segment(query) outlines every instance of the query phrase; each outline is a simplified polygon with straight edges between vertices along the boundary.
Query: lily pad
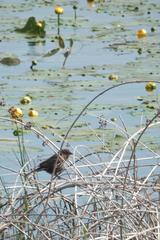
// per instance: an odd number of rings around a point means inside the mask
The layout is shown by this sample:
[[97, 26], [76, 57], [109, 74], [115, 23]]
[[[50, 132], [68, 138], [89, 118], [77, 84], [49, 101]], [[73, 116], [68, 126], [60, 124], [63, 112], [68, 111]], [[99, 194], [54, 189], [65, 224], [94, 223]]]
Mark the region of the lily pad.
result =
[[15, 57], [5, 57], [1, 59], [0, 62], [2, 64], [10, 66], [19, 65], [21, 61], [20, 60], [19, 58]]

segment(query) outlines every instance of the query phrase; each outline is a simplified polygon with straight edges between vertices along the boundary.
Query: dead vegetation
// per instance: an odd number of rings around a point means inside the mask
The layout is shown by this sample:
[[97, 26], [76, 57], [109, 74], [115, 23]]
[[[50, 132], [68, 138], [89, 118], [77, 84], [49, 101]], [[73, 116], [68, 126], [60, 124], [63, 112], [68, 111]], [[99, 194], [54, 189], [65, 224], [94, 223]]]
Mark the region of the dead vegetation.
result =
[[[87, 146], [77, 146], [72, 148], [73, 158], [69, 160], [63, 173], [58, 177], [51, 176], [48, 181], [40, 180], [37, 174], [27, 174], [33, 166], [25, 150], [23, 135], [19, 137], [19, 148], [21, 152], [21, 157], [20, 161], [21, 167], [18, 173], [9, 168], [7, 170], [9, 175], [16, 175], [16, 181], [7, 185], [3, 180], [3, 175], [1, 175], [0, 224], [0, 239], [7, 239], [72, 239], [76, 240], [81, 239], [87, 240], [88, 239], [129, 240], [160, 239], [160, 218], [159, 214], [160, 198], [160, 183], [159, 172], [160, 174], [159, 154], [143, 141], [146, 133], [152, 129], [158, 129], [160, 123], [158, 120], [159, 114], [158, 112], [146, 123], [139, 128], [133, 134], [129, 134], [126, 129], [111, 123], [125, 135], [125, 139], [118, 151], [113, 153], [105, 150], [94, 152]], [[1, 118], [4, 121], [12, 121], [17, 125], [33, 133], [55, 151], [59, 149], [57, 145], [51, 141], [38, 130], [28, 123], [16, 120]], [[148, 157], [145, 151], [145, 156], [138, 154], [144, 150], [148, 152]], [[109, 122], [106, 118], [104, 122]], [[5, 168], [1, 164], [0, 168]]]

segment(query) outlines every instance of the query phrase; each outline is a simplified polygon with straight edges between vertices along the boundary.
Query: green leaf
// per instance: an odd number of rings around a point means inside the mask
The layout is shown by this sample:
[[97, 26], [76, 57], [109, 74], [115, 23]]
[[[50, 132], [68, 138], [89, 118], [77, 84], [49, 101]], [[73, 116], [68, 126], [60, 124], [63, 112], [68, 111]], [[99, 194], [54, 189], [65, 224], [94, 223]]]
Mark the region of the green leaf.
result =
[[22, 28], [16, 28], [15, 31], [20, 33], [24, 33], [32, 35], [41, 37], [45, 37], [46, 32], [45, 31], [45, 21], [36, 21], [36, 18], [34, 17], [29, 17], [24, 27]]
[[59, 45], [60, 48], [65, 48], [65, 44], [63, 39], [60, 35], [58, 39]]
[[60, 49], [61, 48], [55, 48], [57, 49], [53, 49], [44, 55], [43, 57], [49, 57], [56, 54]]

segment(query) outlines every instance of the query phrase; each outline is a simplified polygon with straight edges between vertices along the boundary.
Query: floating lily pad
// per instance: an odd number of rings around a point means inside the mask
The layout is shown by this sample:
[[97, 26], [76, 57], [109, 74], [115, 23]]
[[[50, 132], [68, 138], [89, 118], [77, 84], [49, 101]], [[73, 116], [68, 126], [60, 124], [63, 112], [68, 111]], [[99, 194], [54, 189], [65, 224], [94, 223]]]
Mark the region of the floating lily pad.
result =
[[12, 66], [19, 65], [21, 61], [20, 60], [19, 58], [15, 57], [5, 57], [1, 59], [0, 62], [0, 63], [5, 65]]

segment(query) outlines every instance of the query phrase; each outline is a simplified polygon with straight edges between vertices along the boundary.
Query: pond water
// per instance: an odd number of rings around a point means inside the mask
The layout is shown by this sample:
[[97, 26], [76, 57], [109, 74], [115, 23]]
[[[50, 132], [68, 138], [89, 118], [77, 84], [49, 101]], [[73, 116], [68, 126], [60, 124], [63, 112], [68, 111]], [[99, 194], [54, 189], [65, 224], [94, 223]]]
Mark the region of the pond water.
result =
[[[159, 81], [160, 77], [159, 63], [160, 51], [160, 4], [158, 0], [136, 1], [119, 0], [103, 1], [96, 1], [93, 7], [89, 6], [86, 1], [60, 1], [60, 4], [64, 7], [64, 13], [61, 17], [60, 33], [65, 43], [67, 49], [69, 45], [69, 39], [73, 39], [74, 44], [71, 53], [66, 62], [65, 68], [62, 69], [64, 48], [54, 56], [43, 58], [45, 54], [51, 50], [58, 47], [57, 34], [57, 17], [54, 12], [54, 8], [58, 1], [22, 1], [12, 1], [0, 0], [1, 23], [0, 27], [1, 33], [0, 41], [1, 51], [1, 58], [14, 55], [20, 59], [21, 63], [15, 66], [0, 65], [1, 85], [1, 98], [5, 99], [6, 106], [1, 106], [1, 117], [9, 117], [8, 109], [12, 106], [20, 106], [24, 113], [24, 120], [33, 122], [36, 128], [41, 130], [48, 137], [59, 146], [61, 140], [76, 117], [89, 101], [102, 91], [112, 86], [123, 82], [138, 81]], [[117, 126], [124, 127], [123, 122], [130, 134], [134, 133], [140, 126], [153, 117], [159, 107], [159, 85], [153, 93], [145, 92], [145, 83], [130, 84], [116, 88], [104, 94], [90, 105], [83, 115], [77, 122], [68, 136], [66, 146], [73, 148], [79, 145], [95, 150], [109, 150], [115, 153], [123, 141], [115, 138], [116, 135], [122, 135], [117, 127], [112, 123], [100, 128], [99, 120], [100, 116], [108, 120], [114, 119]], [[15, 125], [1, 120], [0, 133], [1, 148], [0, 165], [18, 170], [19, 166], [16, 155], [18, 156], [17, 137], [13, 136]], [[25, 131], [24, 135], [26, 148], [31, 161], [37, 163], [37, 159], [41, 160], [53, 153], [50, 148], [42, 146], [42, 141], [30, 132]], [[15, 28], [22, 28], [32, 15], [38, 20], [46, 20], [46, 38], [33, 37], [15, 32]], [[156, 130], [147, 133], [144, 139], [149, 147], [152, 142], [152, 149], [157, 150], [160, 146]], [[33, 99], [31, 104], [24, 106], [20, 104], [20, 99], [28, 93]], [[29, 108], [35, 108], [39, 113], [39, 117], [30, 120], [27, 114]], [[137, 39], [136, 31], [141, 28], [146, 28], [148, 36], [142, 39]], [[118, 81], [108, 79], [109, 74], [118, 74]], [[72, 7], [75, 3], [78, 7], [76, 22]], [[32, 60], [36, 60], [37, 64], [32, 72], [30, 68]], [[8, 178], [8, 170], [2, 170], [1, 176]], [[138, 152], [140, 156], [145, 156], [146, 150]], [[148, 104], [141, 104], [147, 100]], [[140, 48], [142, 53], [137, 53]], [[136, 100], [141, 96], [141, 101]], [[156, 31], [151, 31], [152, 27]]]

